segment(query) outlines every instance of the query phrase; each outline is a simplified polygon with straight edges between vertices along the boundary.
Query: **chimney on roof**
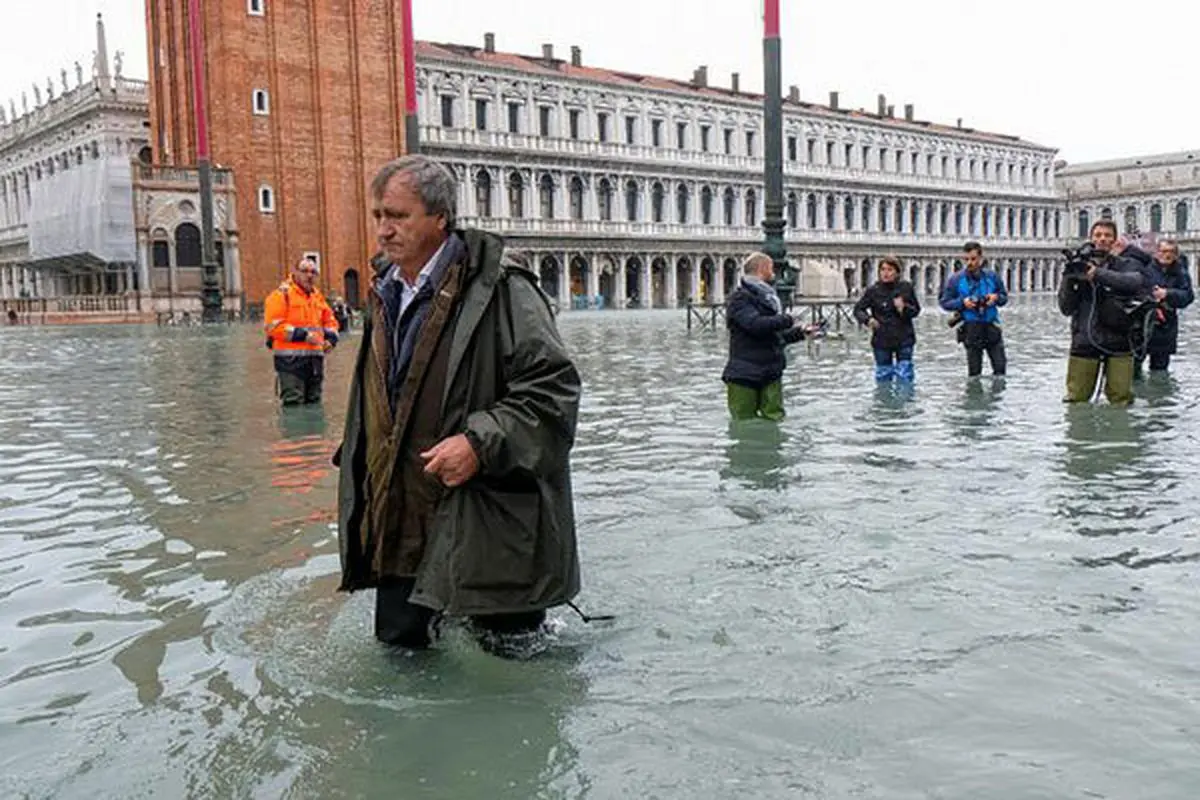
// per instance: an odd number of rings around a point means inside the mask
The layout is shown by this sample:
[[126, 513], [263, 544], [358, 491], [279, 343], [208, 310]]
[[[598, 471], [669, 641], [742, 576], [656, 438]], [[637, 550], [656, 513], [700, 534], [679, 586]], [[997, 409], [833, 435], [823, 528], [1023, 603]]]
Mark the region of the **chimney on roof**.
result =
[[963, 122], [962, 118], [958, 118], [956, 123], [956, 127], [961, 129], [963, 126]]
[[877, 115], [881, 117], [886, 116], [887, 111], [886, 98], [885, 94], [879, 94], [877, 100]]
[[832, 110], [839, 110], [839, 93], [836, 91], [831, 91], [829, 94], [829, 108]]
[[906, 104], [904, 107], [905, 120], [910, 122], [914, 121], [915, 110], [913, 104]]
[[547, 61], [553, 61], [554, 59], [553, 44], [543, 44], [542, 48], [543, 52], [543, 59]]
[[740, 76], [738, 72], [732, 73], [731, 86], [733, 93], [740, 93]]
[[490, 32], [484, 34], [484, 51], [487, 53], [495, 53], [495, 34]]
[[575, 67], [581, 67], [582, 65], [581, 48], [578, 46], [571, 46], [571, 64]]
[[699, 88], [707, 88], [708, 84], [707, 65], [702, 65], [694, 71], [693, 78], [693, 84]]
[[799, 87], [795, 85], [791, 85], [789, 88], [788, 101], [795, 103], [800, 103], [800, 92]]
[[886, 116], [890, 118], [894, 118], [894, 105], [890, 104], [886, 108]]

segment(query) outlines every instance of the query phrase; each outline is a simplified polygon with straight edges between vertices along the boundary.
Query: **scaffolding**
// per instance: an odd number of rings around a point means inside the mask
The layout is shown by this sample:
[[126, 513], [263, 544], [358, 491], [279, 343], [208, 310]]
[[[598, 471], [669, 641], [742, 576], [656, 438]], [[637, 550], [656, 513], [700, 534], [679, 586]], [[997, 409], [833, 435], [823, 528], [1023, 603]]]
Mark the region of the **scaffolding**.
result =
[[126, 157], [110, 156], [61, 167], [35, 184], [30, 198], [29, 229], [30, 266], [73, 271], [91, 270], [103, 273], [110, 265], [137, 263], [136, 237], [133, 201], [132, 165]]

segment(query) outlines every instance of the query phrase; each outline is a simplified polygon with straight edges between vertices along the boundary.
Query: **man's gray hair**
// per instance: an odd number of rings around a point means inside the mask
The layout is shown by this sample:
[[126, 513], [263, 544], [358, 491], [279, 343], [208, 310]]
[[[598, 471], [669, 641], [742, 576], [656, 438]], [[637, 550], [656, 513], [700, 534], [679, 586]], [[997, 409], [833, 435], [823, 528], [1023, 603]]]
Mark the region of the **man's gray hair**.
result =
[[772, 258], [767, 254], [761, 251], [757, 251], [749, 254], [743, 261], [741, 267], [742, 274], [746, 276], [756, 275], [759, 265], [765, 261], [773, 264]]
[[407, 155], [385, 163], [373, 179], [370, 188], [374, 200], [380, 200], [391, 180], [399, 175], [406, 178], [421, 199], [427, 213], [433, 216], [443, 216], [446, 220], [446, 231], [454, 230], [456, 222], [457, 183], [451, 171], [439, 162], [424, 155]]

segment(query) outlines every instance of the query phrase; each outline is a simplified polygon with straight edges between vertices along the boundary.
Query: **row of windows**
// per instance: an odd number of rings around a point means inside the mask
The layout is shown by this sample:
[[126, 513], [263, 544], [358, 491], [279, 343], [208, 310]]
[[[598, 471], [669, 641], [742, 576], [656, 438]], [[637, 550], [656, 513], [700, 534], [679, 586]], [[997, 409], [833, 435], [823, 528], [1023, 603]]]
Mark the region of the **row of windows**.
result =
[[[1050, 238], [1051, 216], [1048, 209], [1002, 208], [959, 203], [909, 202], [907, 216], [903, 202], [880, 198], [877, 204], [870, 198], [844, 197], [840, 220], [838, 199], [829, 194], [821, 204], [815, 194], [808, 194], [804, 202], [806, 228], [854, 230], [861, 221], [861, 229], [878, 231], [948, 233], [990, 236], [1002, 234]], [[479, 171], [474, 178], [476, 215], [490, 218], [496, 213], [492, 178], [487, 171]], [[526, 180], [520, 173], [512, 172], [507, 181], [507, 205], [509, 218], [524, 218], [526, 210]], [[550, 175], [543, 174], [537, 185], [538, 210], [542, 219], [555, 219], [555, 185]], [[601, 178], [597, 185], [596, 203], [599, 221], [614, 220], [615, 188], [607, 178]], [[574, 176], [568, 185], [568, 213], [571, 220], [585, 219], [585, 193], [582, 179]], [[642, 188], [633, 180], [625, 184], [623, 211], [626, 221], [641, 221]], [[693, 221], [692, 192], [686, 185], [679, 185], [674, 193], [674, 221], [683, 224]], [[649, 222], [667, 222], [667, 191], [660, 181], [650, 187]], [[734, 188], [726, 188], [721, 196], [721, 219], [726, 226], [739, 225], [738, 200]], [[754, 189], [746, 189], [741, 206], [741, 225], [758, 225], [758, 195]], [[706, 185], [700, 189], [697, 222], [713, 225], [715, 193]], [[787, 221], [792, 228], [800, 228], [800, 195], [794, 192], [787, 195], [786, 208]], [[1061, 211], [1053, 212], [1053, 237], [1060, 237]]]
[[[1136, 206], [1131, 205], [1124, 208], [1122, 233], [1135, 235], [1141, 233], [1138, 210]], [[1174, 215], [1174, 231], [1179, 233], [1188, 231], [1189, 221], [1189, 204], [1185, 201], [1180, 201], [1175, 204]], [[1149, 210], [1149, 233], [1163, 233], [1164, 210], [1162, 203], [1153, 203]], [[1091, 222], [1091, 212], [1085, 209], [1078, 212], [1078, 224], [1077, 235], [1081, 238], [1085, 238], [1089, 235]], [[1105, 207], [1100, 210], [1098, 219], [1107, 220], [1115, 220], [1112, 207]]]
[[[595, 134], [599, 142], [615, 141], [612, 116], [605, 112], [596, 114]], [[508, 133], [523, 133], [522, 119], [523, 103], [508, 101], [506, 121]], [[583, 138], [582, 127], [583, 111], [568, 108], [565, 132], [568, 138], [579, 140]], [[444, 94], [441, 98], [441, 126], [455, 128], [455, 97]], [[540, 105], [538, 110], [537, 127], [540, 136], [552, 136], [553, 107]], [[475, 101], [475, 129], [488, 130], [489, 100], [478, 97]], [[665, 140], [665, 120], [651, 120], [650, 137], [651, 147], [663, 147]], [[635, 144], [637, 140], [638, 118], [627, 115], [624, 119], [623, 136], [625, 144]], [[711, 125], [701, 125], [699, 147], [704, 152], [711, 152], [713, 144], [713, 131]], [[677, 149], [688, 149], [688, 124], [676, 123], [675, 141]], [[726, 128], [722, 132], [723, 149], [726, 154], [734, 154], [735, 130]], [[756, 136], [755, 131], [745, 131], [745, 154], [754, 155]]]
[[[901, 174], [920, 174], [966, 180], [1027, 185], [1049, 185], [1050, 168], [959, 157], [920, 153], [869, 145], [860, 145], [789, 136], [786, 141], [786, 160], [798, 162], [803, 148], [806, 163], [855, 169], [885, 171]], [[719, 139], [714, 125], [701, 123], [694, 132], [690, 122], [676, 122], [671, 143], [675, 149], [714, 152], [718, 144], [726, 155], [756, 156], [756, 131], [744, 131], [744, 149], [735, 154], [736, 130], [721, 127]], [[565, 127], [557, 132], [566, 138], [580, 140], [585, 138], [583, 110], [566, 108]], [[615, 121], [611, 113], [596, 112], [593, 134], [600, 143], [615, 141]], [[548, 105], [537, 105], [537, 135], [548, 137], [554, 134], [555, 108]], [[456, 127], [456, 110], [459, 99], [452, 95], [440, 95], [440, 125], [447, 128]], [[506, 105], [506, 128], [509, 133], [524, 133], [522, 121], [524, 104], [510, 100]], [[482, 131], [489, 130], [491, 101], [485, 98], [475, 98], [474, 128]], [[666, 121], [659, 119], [650, 119], [648, 145], [657, 148], [667, 146]], [[626, 115], [623, 119], [622, 138], [626, 145], [638, 144], [639, 117]]]

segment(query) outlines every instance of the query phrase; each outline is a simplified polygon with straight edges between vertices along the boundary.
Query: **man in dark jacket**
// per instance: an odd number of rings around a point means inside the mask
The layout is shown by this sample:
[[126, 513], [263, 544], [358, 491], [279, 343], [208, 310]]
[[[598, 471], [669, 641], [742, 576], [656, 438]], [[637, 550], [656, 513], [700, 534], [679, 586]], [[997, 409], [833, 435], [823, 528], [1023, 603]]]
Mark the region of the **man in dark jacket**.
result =
[[964, 245], [966, 268], [957, 272], [947, 282], [939, 299], [940, 307], [961, 315], [961, 340], [967, 352], [968, 377], [978, 377], [982, 371], [983, 353], [987, 353], [994, 376], [1006, 375], [1007, 362], [998, 308], [1007, 304], [1008, 297], [1005, 285], [999, 274], [985, 267], [981, 244], [972, 240]]
[[1133, 361], [1131, 333], [1138, 317], [1132, 313], [1145, 289], [1142, 265], [1119, 254], [1124, 248], [1117, 244], [1117, 228], [1111, 220], [1099, 220], [1091, 227], [1091, 242], [1099, 253], [1082, 271], [1063, 275], [1058, 292], [1058, 302], [1061, 313], [1072, 318], [1072, 335], [1066, 382], [1066, 402], [1087, 402], [1091, 400], [1103, 367], [1105, 394], [1111, 404], [1126, 405], [1133, 401]]
[[574, 441], [581, 380], [557, 333], [548, 302], [533, 274], [502, 263], [503, 240], [486, 232], [455, 230], [456, 182], [448, 170], [425, 156], [408, 156], [385, 164], [371, 185], [378, 239], [386, 256], [369, 291], [360, 347], [351, 386], [343, 443], [334, 461], [339, 465], [339, 532], [343, 591], [376, 588], [375, 634], [382, 642], [412, 648], [427, 647], [437, 613], [468, 617], [484, 646], [503, 653], [505, 637], [537, 633], [548, 608], [569, 602], [579, 591], [579, 571], [568, 455]]
[[1135, 363], [1135, 377], [1140, 377], [1145, 356], [1149, 354], [1149, 368], [1151, 372], [1168, 371], [1171, 355], [1176, 354], [1179, 323], [1178, 311], [1190, 305], [1195, 299], [1191, 280], [1187, 270], [1180, 264], [1178, 244], [1174, 240], [1164, 239], [1159, 242], [1156, 257], [1146, 264], [1146, 273], [1152, 296], [1158, 305], [1154, 315], [1155, 323], [1148, 341]]
[[901, 261], [892, 255], [881, 260], [878, 269], [878, 280], [865, 291], [854, 307], [854, 316], [860, 324], [869, 326], [873, 332], [871, 341], [875, 363], [875, 377], [878, 383], [886, 383], [895, 378], [904, 383], [911, 383], [915, 377], [913, 356], [916, 340], [913, 321], [920, 313], [920, 305], [911, 282], [898, 279], [902, 269]]
[[796, 342], [815, 332], [817, 327], [797, 324], [790, 315], [782, 313], [781, 301], [770, 283], [774, 278], [773, 260], [766, 253], [754, 252], [744, 260], [739, 285], [729, 298], [726, 307], [726, 322], [729, 333], [729, 356], [721, 378], [727, 387], [727, 404], [733, 419], [751, 419], [757, 417], [778, 421], [785, 416], [782, 398], [782, 375], [786, 365], [785, 345]]

